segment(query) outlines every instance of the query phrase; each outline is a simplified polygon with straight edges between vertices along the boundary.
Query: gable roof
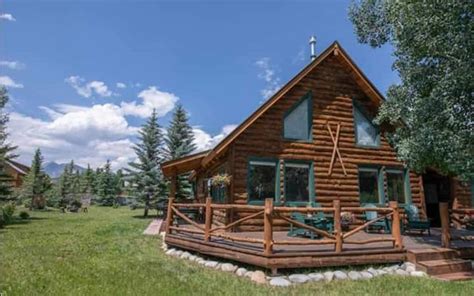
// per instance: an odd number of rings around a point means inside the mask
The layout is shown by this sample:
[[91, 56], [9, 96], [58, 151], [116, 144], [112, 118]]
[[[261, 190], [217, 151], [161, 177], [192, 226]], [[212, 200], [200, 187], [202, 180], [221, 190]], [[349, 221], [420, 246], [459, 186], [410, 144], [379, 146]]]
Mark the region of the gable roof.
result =
[[323, 61], [332, 54], [338, 57], [340, 61], [348, 67], [351, 74], [355, 79], [356, 82], [367, 96], [379, 105], [383, 101], [385, 100], [383, 96], [361, 71], [337, 41], [335, 41], [324, 51], [278, 91], [252, 114], [241, 124], [235, 129], [215, 147], [203, 158], [201, 165], [204, 166], [208, 165], [213, 159], [222, 154], [229, 145], [248, 127], [277, 102], [290, 90]]
[[315, 59], [304, 68], [293, 78], [288, 82], [262, 105], [211, 150], [191, 155], [175, 160], [166, 162], [162, 164], [162, 168], [164, 175], [168, 177], [173, 174], [177, 174], [192, 170], [207, 166], [217, 157], [223, 154], [229, 146], [234, 140], [263, 114], [290, 91], [298, 83], [319, 65], [328, 57], [332, 55], [336, 56], [339, 60], [347, 69], [364, 93], [378, 106], [385, 100], [383, 96], [363, 73], [337, 41], [335, 41]]
[[29, 171], [29, 167], [27, 166], [12, 160], [7, 160], [6, 163], [8, 165], [14, 170], [23, 175], [26, 175]]

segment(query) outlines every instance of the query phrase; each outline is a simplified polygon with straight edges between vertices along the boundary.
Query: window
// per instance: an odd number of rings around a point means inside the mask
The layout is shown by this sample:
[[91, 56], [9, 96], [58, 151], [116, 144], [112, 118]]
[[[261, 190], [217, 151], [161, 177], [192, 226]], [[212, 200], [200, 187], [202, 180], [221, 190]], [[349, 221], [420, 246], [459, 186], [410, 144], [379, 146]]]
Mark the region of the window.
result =
[[378, 130], [366, 116], [360, 111], [358, 107], [354, 106], [354, 114], [355, 128], [356, 144], [363, 146], [375, 147], [379, 146], [379, 135]]
[[380, 178], [380, 170], [376, 168], [359, 168], [359, 184], [360, 204], [372, 204], [383, 203], [383, 185], [382, 178]]
[[248, 180], [248, 193], [249, 201], [259, 201], [263, 202], [267, 198], [273, 198], [277, 197], [277, 184], [276, 186], [277, 175], [278, 161], [249, 161]]
[[225, 187], [219, 186], [215, 186], [211, 185], [211, 193], [212, 201], [216, 203], [225, 203], [226, 199], [226, 194], [227, 188]]
[[305, 203], [311, 202], [314, 198], [314, 193], [312, 165], [308, 163], [299, 163], [285, 162], [284, 179], [285, 185], [284, 189], [285, 199], [286, 202], [297, 202]]
[[312, 107], [310, 94], [305, 96], [298, 102], [285, 114], [284, 121], [284, 126], [283, 135], [285, 139], [298, 140], [310, 140], [311, 138]]
[[404, 171], [392, 170], [387, 170], [387, 186], [388, 200], [393, 201], [397, 201], [403, 204], [407, 202], [406, 193], [406, 179]]

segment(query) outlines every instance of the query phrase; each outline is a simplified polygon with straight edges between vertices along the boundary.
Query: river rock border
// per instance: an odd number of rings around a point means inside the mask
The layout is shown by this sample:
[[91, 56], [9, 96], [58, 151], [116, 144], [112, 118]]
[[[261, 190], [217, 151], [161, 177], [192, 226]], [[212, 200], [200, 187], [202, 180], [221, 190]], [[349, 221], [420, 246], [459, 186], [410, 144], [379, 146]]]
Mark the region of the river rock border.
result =
[[192, 253], [174, 248], [169, 248], [163, 241], [162, 248], [165, 252], [165, 254], [171, 256], [192, 261], [209, 268], [235, 274], [236, 276], [245, 277], [258, 284], [268, 284], [272, 286], [284, 287], [309, 282], [317, 282], [321, 281], [328, 282], [336, 280], [367, 280], [376, 277], [387, 275], [409, 276], [418, 277], [427, 277], [426, 273], [422, 271], [416, 271], [414, 264], [407, 262], [400, 264], [378, 268], [371, 267], [365, 270], [356, 270], [346, 271], [340, 270], [320, 272], [315, 272], [307, 274], [293, 274], [286, 276], [267, 276], [262, 270], [249, 270], [243, 267], [240, 267], [231, 263], [205, 259]]

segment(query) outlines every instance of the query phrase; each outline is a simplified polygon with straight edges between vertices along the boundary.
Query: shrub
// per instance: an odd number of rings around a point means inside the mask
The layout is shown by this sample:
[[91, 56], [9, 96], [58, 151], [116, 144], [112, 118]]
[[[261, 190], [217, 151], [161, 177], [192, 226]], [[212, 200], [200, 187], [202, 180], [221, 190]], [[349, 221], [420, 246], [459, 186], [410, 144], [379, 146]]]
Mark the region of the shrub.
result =
[[29, 219], [30, 215], [29, 216], [28, 212], [24, 211], [22, 211], [19, 213], [19, 217], [24, 220]]
[[9, 203], [0, 208], [0, 227], [3, 227], [4, 225], [9, 224], [12, 220], [13, 215], [15, 210], [15, 206], [13, 203]]

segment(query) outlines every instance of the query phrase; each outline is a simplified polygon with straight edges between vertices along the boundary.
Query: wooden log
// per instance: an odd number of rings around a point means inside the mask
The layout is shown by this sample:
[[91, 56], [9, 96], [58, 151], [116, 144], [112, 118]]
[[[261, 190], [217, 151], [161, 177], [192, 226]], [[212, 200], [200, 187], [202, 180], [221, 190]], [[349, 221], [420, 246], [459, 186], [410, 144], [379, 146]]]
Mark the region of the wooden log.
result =
[[334, 233], [336, 242], [335, 245], [335, 251], [336, 253], [340, 253], [342, 252], [343, 242], [343, 238], [341, 220], [341, 209], [340, 200], [334, 200], [333, 202], [334, 214]]
[[264, 221], [264, 255], [266, 256], [270, 256], [273, 252], [273, 231], [272, 227], [273, 205], [273, 200], [272, 198], [269, 198], [265, 199]]
[[327, 232], [309, 225], [302, 223], [284, 216], [280, 214], [277, 214], [277, 217], [290, 223], [300, 227], [303, 228], [310, 230], [320, 235], [328, 238], [335, 239], [335, 236]]
[[171, 230], [175, 230], [177, 232], [183, 232], [197, 234], [201, 234], [205, 233], [201, 230], [197, 230], [185, 227], [181, 227], [171, 226], [170, 227]]
[[390, 201], [389, 203], [390, 209], [391, 207], [393, 211], [392, 222], [392, 236], [394, 240], [394, 247], [399, 250], [403, 249], [403, 243], [401, 234], [400, 219], [400, 215], [398, 207], [398, 202], [396, 201]]
[[347, 238], [364, 229], [370, 225], [378, 221], [388, 218], [388, 217], [393, 215], [393, 213], [392, 213], [385, 215], [369, 221], [359, 226], [344, 234], [343, 238]]
[[205, 207], [206, 204], [204, 203], [174, 203], [174, 207], [177, 208], [201, 208]]
[[394, 243], [396, 239], [392, 238], [373, 238], [375, 239], [359, 240], [344, 240], [344, 243], [347, 244], [356, 244], [358, 245], [375, 243], [384, 242], [390, 242]]
[[441, 224], [442, 231], [441, 236], [441, 243], [442, 247], [447, 248], [451, 247], [450, 246], [450, 240], [451, 238], [450, 234], [449, 215], [449, 210], [448, 203], [446, 202], [440, 202], [439, 204], [439, 208]]
[[213, 214], [212, 212], [211, 201], [212, 201], [211, 197], [207, 197], [206, 199], [205, 208], [205, 222], [204, 235], [204, 239], [207, 243], [210, 239], [210, 234], [212, 223], [212, 218]]
[[246, 216], [242, 218], [227, 225], [215, 228], [210, 230], [210, 232], [212, 232], [220, 230], [226, 230], [233, 227], [238, 225], [246, 221], [254, 218], [263, 214], [264, 214], [264, 211], [262, 211]]
[[177, 209], [173, 206], [171, 208], [174, 213], [175, 214], [190, 224], [190, 225], [195, 227], [199, 229], [204, 231], [204, 228], [200, 225], [194, 221], [193, 221], [185, 215], [183, 214]]
[[173, 220], [173, 216], [172, 205], [173, 207], [174, 198], [170, 197], [168, 201], [167, 215], [166, 222], [166, 234], [170, 234], [171, 232], [170, 226], [172, 226]]
[[281, 206], [277, 207], [274, 207], [274, 212], [279, 213], [291, 213], [295, 212], [302, 213], [309, 213], [322, 212], [327, 213], [334, 212], [334, 208], [310, 207], [286, 207]]
[[260, 239], [253, 238], [247, 237], [239, 237], [234, 235], [230, 235], [223, 233], [212, 233], [211, 236], [213, 237], [217, 237], [225, 239], [232, 241], [242, 242], [255, 243], [263, 244], [265, 243], [264, 240]]
[[276, 240], [272, 243], [275, 245], [316, 245], [335, 244], [336, 240], [325, 239], [317, 240], [309, 240], [295, 239], [293, 240]]

